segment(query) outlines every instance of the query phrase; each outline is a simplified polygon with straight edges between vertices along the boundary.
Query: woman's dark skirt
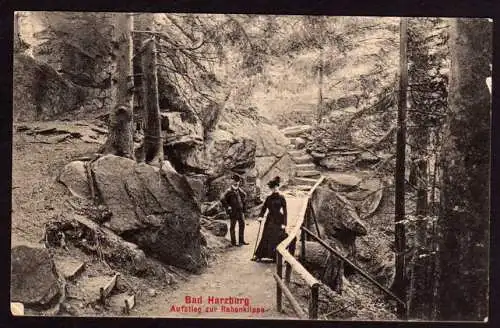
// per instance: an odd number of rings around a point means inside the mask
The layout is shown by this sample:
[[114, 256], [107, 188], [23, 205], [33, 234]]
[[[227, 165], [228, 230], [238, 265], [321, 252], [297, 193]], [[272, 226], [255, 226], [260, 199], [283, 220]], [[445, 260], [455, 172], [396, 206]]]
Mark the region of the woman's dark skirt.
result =
[[255, 253], [255, 258], [263, 258], [276, 259], [276, 248], [278, 245], [285, 237], [283, 229], [281, 229], [281, 224], [277, 224], [268, 219], [265, 222], [261, 239]]

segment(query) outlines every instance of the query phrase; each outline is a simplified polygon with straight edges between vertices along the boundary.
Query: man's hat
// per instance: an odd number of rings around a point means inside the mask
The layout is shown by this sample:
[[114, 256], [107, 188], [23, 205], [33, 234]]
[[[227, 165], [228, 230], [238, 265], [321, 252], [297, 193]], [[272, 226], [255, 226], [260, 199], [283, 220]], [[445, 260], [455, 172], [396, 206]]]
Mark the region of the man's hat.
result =
[[236, 182], [242, 181], [241, 180], [240, 176], [235, 174], [235, 175], [232, 176], [232, 180], [234, 180]]

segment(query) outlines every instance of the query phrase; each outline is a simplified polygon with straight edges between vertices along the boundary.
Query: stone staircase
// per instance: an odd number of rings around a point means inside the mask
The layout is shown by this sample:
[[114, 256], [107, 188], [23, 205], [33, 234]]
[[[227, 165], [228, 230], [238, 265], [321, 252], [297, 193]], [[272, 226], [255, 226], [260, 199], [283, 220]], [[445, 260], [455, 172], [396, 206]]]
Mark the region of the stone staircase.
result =
[[316, 167], [311, 156], [306, 152], [305, 147], [306, 141], [299, 136], [310, 131], [310, 126], [298, 126], [296, 127], [289, 127], [283, 130], [282, 131], [286, 137], [290, 140], [290, 144], [288, 146], [288, 153], [295, 164], [293, 170], [294, 171], [293, 176], [290, 181], [290, 186], [300, 190], [309, 191], [321, 176], [321, 172]]

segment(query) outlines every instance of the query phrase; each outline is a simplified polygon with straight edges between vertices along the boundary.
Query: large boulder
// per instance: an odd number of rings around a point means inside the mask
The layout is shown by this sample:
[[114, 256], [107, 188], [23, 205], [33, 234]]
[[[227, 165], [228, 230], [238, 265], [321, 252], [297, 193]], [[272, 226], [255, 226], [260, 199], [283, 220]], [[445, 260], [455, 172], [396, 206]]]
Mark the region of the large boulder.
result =
[[203, 144], [204, 134], [202, 123], [199, 119], [181, 112], [161, 112], [161, 118], [162, 130], [164, 134], [165, 140], [164, 144], [167, 146], [175, 146], [180, 144], [188, 146]]
[[324, 228], [327, 235], [342, 240], [352, 237], [367, 235], [367, 227], [361, 220], [353, 204], [347, 199], [333, 190], [326, 186], [319, 186], [313, 194], [311, 204], [315, 215]]
[[271, 156], [274, 157], [280, 157], [286, 152], [286, 148], [289, 143], [289, 141], [277, 127], [267, 123], [251, 108], [247, 109], [236, 109], [226, 108], [222, 113], [218, 124], [218, 128], [227, 132], [237, 137], [247, 138], [253, 140], [256, 144], [256, 148], [255, 157], [262, 157]]
[[244, 170], [253, 168], [255, 165], [255, 157], [256, 145], [255, 141], [247, 138], [235, 137], [230, 133], [222, 130], [217, 130], [208, 135], [208, 140], [204, 146], [200, 146], [183, 154], [178, 154], [183, 157], [181, 160], [187, 171], [199, 172], [213, 177], [218, 176], [229, 170]]
[[223, 237], [227, 234], [228, 230], [228, 226], [226, 222], [219, 220], [215, 220], [203, 219], [202, 222], [202, 226], [206, 229], [210, 231], [216, 236]]
[[203, 264], [201, 249], [200, 220], [201, 213], [193, 191], [185, 177], [178, 173], [166, 162], [161, 169], [125, 158], [111, 155], [107, 155], [93, 162], [92, 169], [96, 188], [103, 202], [112, 214], [111, 218], [104, 225], [125, 239], [135, 243], [145, 250], [155, 254], [164, 262], [190, 270], [198, 270]]
[[52, 258], [48, 250], [44, 248], [39, 248], [20, 245], [11, 249], [11, 302], [19, 302], [28, 305], [42, 306], [47, 305], [60, 293], [61, 286], [56, 268]]
[[59, 182], [60, 182], [66, 186], [73, 196], [84, 199], [91, 199], [91, 193], [88, 181], [87, 173], [85, 163], [82, 161], [74, 161], [67, 164], [63, 169], [58, 178]]
[[315, 151], [323, 153], [327, 153], [331, 151], [335, 151], [341, 149], [347, 149], [352, 148], [352, 143], [351, 132], [349, 129], [347, 118], [339, 118], [332, 122], [324, 122], [317, 125], [311, 133], [311, 142], [306, 146], [310, 152]]
[[217, 200], [215, 201], [202, 203], [201, 206], [202, 215], [210, 217], [212, 217], [222, 212], [224, 212], [224, 209], [221, 202]]

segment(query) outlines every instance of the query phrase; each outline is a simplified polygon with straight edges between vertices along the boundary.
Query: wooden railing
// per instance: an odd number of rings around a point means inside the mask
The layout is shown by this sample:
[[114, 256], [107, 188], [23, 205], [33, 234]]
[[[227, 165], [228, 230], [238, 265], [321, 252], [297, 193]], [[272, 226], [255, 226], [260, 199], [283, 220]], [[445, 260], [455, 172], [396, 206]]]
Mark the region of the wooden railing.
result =
[[[307, 200], [303, 205], [299, 213], [294, 227], [289, 233], [287, 238], [278, 245], [276, 254], [277, 258], [277, 272], [273, 275], [277, 283], [277, 295], [276, 293], [277, 311], [282, 312], [282, 294], [284, 293], [290, 302], [297, 315], [301, 318], [317, 319], [318, 315], [318, 297], [320, 282], [308, 271], [301, 264], [294, 256], [298, 236], [301, 232], [304, 221], [311, 197], [314, 191], [323, 181], [325, 177], [321, 177], [311, 189], [307, 196]], [[289, 288], [290, 279], [292, 270], [298, 273], [305, 282], [310, 290], [309, 309], [307, 316], [291, 292]], [[283, 261], [285, 265], [285, 274], [283, 278]], [[301, 248], [304, 246], [302, 242]]]
[[353, 269], [366, 279], [391, 298], [402, 305], [406, 310], [406, 303], [398, 297], [387, 288], [375, 280], [371, 275], [351, 261], [345, 257], [329, 245], [323, 240], [308, 229], [302, 225], [302, 231], [313, 238], [330, 252], [339, 258], [346, 263]]
[[[296, 244], [299, 233], [301, 233], [300, 257], [303, 261], [306, 256], [306, 238], [311, 237], [328, 250], [332, 254], [336, 256], [387, 295], [394, 300], [402, 305], [405, 310], [407, 309], [407, 304], [388, 289], [374, 279], [371, 275], [344, 256], [329, 245], [319, 236], [320, 232], [317, 220], [311, 204], [311, 198], [315, 190], [323, 181], [325, 177], [321, 177], [308, 193], [307, 199], [300, 212], [294, 227], [290, 232], [287, 238], [277, 246], [277, 272], [273, 274], [277, 284], [277, 292], [276, 296], [277, 310], [281, 312], [282, 308], [282, 294], [284, 293], [297, 315], [301, 318], [317, 319], [318, 315], [318, 302], [319, 288], [321, 284], [310, 272], [306, 270], [298, 260], [294, 256]], [[296, 271], [306, 283], [310, 290], [309, 309], [307, 316], [304, 311], [292, 293], [289, 288], [290, 279], [292, 270]], [[306, 227], [311, 223], [306, 221], [306, 214], [310, 209], [318, 235], [315, 234]], [[283, 280], [283, 261], [285, 264], [285, 276]]]

